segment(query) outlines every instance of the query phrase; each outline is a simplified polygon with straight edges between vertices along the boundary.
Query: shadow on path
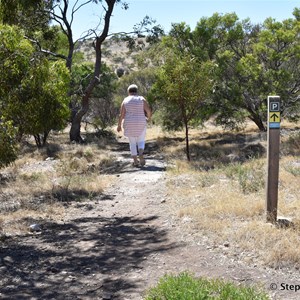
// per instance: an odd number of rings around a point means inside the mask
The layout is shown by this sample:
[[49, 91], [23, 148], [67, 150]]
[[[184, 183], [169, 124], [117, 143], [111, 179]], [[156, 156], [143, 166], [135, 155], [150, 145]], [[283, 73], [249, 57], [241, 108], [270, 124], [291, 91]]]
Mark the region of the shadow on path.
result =
[[114, 153], [117, 153], [120, 159], [115, 161], [112, 165], [101, 169], [101, 172], [107, 174], [111, 174], [134, 173], [140, 171], [138, 170], [149, 171], [165, 171], [166, 169], [163, 162], [163, 157], [159, 152], [159, 148], [155, 142], [147, 142], [145, 148], [144, 153], [146, 161], [146, 165], [142, 167], [132, 167], [132, 160], [131, 155], [129, 150], [129, 146], [128, 142], [118, 142], [111, 147], [111, 151]]
[[131, 280], [126, 276], [119, 276], [129, 274], [133, 270], [143, 268], [142, 264], [152, 253], [164, 252], [179, 246], [168, 242], [165, 231], [155, 225], [156, 215], [147, 218], [129, 217], [112, 218], [96, 217], [88, 217], [78, 218], [67, 224], [47, 223], [43, 225], [43, 230], [40, 235], [35, 235], [16, 240], [11, 240], [1, 248], [0, 257], [0, 276], [4, 279], [5, 284], [0, 287], [0, 299], [96, 299], [106, 293], [115, 294], [119, 291], [134, 290], [140, 283], [136, 280]]

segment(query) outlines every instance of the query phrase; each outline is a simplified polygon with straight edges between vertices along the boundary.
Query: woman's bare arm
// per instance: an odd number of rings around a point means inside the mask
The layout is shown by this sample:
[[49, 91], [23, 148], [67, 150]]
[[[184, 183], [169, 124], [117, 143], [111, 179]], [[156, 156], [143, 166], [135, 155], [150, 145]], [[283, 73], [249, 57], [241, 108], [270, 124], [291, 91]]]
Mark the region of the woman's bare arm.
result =
[[121, 105], [121, 106], [119, 118], [118, 123], [117, 130], [119, 133], [122, 129], [122, 122], [125, 117], [126, 112], [124, 104]]
[[152, 111], [147, 101], [145, 99], [143, 100], [144, 106], [144, 110], [146, 113], [146, 114], [148, 121], [150, 121], [152, 116]]

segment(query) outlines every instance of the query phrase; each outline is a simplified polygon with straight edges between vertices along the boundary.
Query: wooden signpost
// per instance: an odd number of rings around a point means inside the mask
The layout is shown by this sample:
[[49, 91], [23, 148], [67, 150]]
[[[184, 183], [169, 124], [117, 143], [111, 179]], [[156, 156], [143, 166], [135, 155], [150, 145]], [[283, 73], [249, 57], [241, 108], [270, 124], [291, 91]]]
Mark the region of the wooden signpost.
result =
[[280, 132], [280, 96], [268, 96], [268, 140], [267, 159], [268, 163], [267, 170], [266, 203], [266, 214], [267, 222], [275, 223], [277, 220], [278, 193], [279, 162], [279, 154]]

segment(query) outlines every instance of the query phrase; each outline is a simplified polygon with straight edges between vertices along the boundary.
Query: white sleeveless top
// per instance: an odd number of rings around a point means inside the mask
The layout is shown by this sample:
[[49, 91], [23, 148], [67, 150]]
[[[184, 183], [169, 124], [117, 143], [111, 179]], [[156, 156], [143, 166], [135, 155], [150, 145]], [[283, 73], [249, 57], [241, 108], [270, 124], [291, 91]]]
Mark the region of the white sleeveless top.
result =
[[144, 104], [143, 100], [145, 100], [142, 96], [132, 95], [126, 97], [123, 101], [123, 105], [124, 105], [126, 111], [123, 125], [124, 129], [124, 135], [128, 137], [137, 137], [141, 135], [146, 126], [146, 119], [144, 109]]

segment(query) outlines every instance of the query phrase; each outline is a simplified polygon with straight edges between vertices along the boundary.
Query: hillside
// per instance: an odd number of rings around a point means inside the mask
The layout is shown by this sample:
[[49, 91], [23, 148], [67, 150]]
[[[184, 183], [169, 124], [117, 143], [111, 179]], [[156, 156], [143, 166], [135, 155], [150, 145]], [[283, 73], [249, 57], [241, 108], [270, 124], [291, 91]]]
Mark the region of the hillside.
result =
[[[112, 37], [107, 39], [104, 43], [102, 53], [102, 61], [106, 63], [109, 66], [115, 71], [119, 68], [122, 68], [126, 73], [137, 69], [134, 60], [135, 56], [138, 54], [139, 50], [130, 50], [126, 41], [122, 41], [122, 40]], [[82, 42], [79, 42], [76, 51], [83, 53], [85, 60], [93, 62], [95, 61], [95, 52], [93, 46], [93, 39], [89, 39]], [[137, 43], [138, 47], [146, 47], [148, 46], [146, 42], [145, 38], [138, 38]]]

